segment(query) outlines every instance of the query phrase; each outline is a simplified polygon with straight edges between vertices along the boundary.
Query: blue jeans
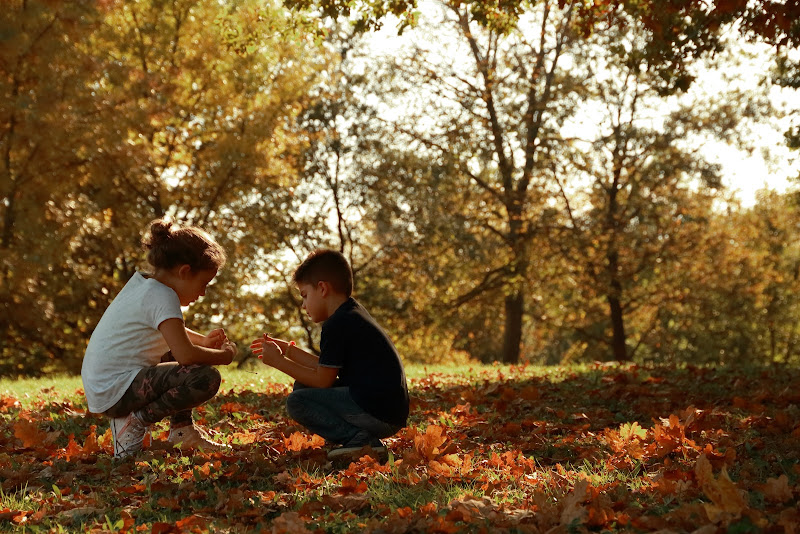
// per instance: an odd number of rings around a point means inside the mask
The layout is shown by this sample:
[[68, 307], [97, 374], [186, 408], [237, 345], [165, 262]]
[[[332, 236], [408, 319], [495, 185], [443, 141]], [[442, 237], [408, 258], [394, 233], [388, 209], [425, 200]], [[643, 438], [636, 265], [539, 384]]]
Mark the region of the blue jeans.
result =
[[306, 387], [298, 383], [285, 402], [290, 417], [313, 433], [323, 437], [326, 441], [348, 447], [358, 447], [369, 444], [376, 446], [380, 445], [379, 439], [396, 434], [402, 427], [381, 421], [363, 410], [352, 398], [347, 387], [321, 388]]

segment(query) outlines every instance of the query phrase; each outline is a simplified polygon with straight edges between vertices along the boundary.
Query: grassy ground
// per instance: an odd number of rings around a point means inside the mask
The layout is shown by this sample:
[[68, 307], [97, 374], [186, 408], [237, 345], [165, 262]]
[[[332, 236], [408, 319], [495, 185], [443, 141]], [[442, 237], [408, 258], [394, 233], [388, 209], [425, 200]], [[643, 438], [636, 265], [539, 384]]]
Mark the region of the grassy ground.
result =
[[133, 459], [112, 460], [106, 420], [86, 412], [79, 378], [61, 377], [0, 383], [0, 531], [301, 532], [600, 532], [692, 531], [703, 526], [705, 532], [790, 532], [800, 521], [800, 390], [800, 373], [797, 369], [595, 365], [551, 368], [472, 365], [459, 367], [410, 366], [407, 370], [414, 404], [409, 426], [387, 442], [393, 454], [383, 466], [366, 457], [347, 466], [330, 465], [321, 442], [287, 419], [282, 403], [290, 387], [287, 379], [262, 367], [255, 373], [223, 368], [223, 386], [215, 399], [196, 411], [200, 422], [234, 447], [233, 453], [182, 453], [164, 446], [165, 425], [156, 429], [154, 445]]

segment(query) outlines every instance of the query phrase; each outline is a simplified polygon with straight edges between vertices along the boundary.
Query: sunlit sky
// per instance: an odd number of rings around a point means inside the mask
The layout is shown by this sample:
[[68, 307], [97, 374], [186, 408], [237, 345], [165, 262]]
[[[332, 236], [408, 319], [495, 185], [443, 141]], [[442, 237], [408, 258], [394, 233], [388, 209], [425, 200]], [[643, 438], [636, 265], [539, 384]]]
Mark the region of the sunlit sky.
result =
[[[790, 119], [773, 118], [770, 123], [754, 126], [745, 134], [755, 147], [751, 154], [720, 142], [707, 142], [706, 158], [720, 164], [723, 170], [723, 183], [728, 190], [734, 193], [744, 207], [753, 205], [758, 191], [765, 188], [783, 192], [789, 189], [800, 189], [800, 152], [788, 150], [785, 144], [784, 134], [790, 123]], [[380, 30], [367, 36], [368, 47], [375, 56], [396, 54], [420, 36], [413, 30], [408, 30], [398, 37], [396, 21], [389, 17]], [[743, 88], [754, 87], [769, 68], [772, 51], [768, 46], [751, 45], [757, 56], [742, 69], [737, 78]], [[792, 109], [793, 102], [800, 102], [800, 95], [795, 91], [774, 87], [770, 94], [778, 109]], [[695, 85], [712, 92], [723, 83], [717, 74], [698, 70]], [[434, 2], [423, 0], [420, 4], [423, 19], [431, 17], [439, 21], [441, 16], [436, 14], [439, 9]], [[793, 110], [797, 116], [798, 105], [794, 104]], [[732, 32], [731, 38], [738, 39], [738, 34]]]

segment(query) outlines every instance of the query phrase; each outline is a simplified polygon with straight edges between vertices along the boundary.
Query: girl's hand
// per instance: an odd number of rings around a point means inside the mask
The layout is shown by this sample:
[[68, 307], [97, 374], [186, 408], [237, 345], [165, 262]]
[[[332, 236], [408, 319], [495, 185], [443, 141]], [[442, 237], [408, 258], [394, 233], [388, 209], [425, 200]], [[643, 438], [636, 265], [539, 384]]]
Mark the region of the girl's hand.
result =
[[230, 355], [231, 362], [236, 355], [238, 351], [236, 344], [230, 341], [226, 337], [226, 341], [218, 348], [227, 351]]
[[210, 331], [199, 344], [207, 348], [222, 349], [224, 344], [229, 342], [227, 336], [222, 328], [221, 328]]

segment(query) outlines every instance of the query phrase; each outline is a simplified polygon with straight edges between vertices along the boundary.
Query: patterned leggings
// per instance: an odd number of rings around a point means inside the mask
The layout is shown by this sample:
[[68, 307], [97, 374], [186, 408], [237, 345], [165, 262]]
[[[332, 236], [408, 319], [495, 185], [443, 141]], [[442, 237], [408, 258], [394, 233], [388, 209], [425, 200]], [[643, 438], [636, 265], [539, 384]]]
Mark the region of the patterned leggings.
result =
[[200, 405], [214, 397], [220, 386], [222, 380], [219, 372], [215, 367], [204, 365], [195, 365], [183, 366], [174, 361], [141, 370], [121, 399], [104, 414], [110, 417], [122, 417], [136, 410], [144, 424], [149, 425], [170, 416], [170, 424], [174, 428], [192, 424], [192, 408]]

